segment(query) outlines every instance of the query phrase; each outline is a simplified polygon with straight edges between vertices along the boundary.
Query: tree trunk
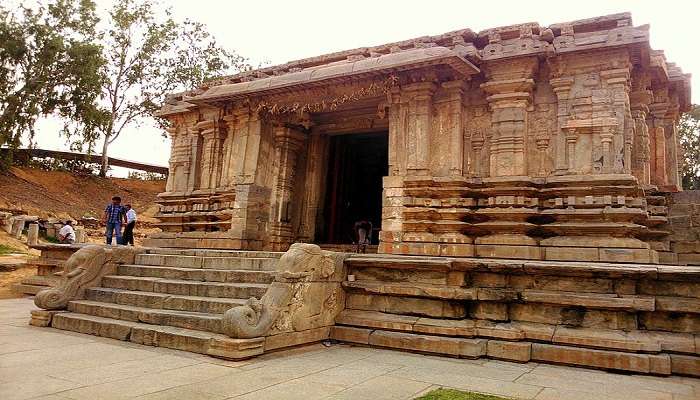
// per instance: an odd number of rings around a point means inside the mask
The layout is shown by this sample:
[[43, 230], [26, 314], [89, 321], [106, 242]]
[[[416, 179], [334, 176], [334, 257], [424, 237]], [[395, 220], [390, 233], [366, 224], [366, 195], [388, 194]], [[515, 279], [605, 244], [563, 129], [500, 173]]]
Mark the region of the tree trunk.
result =
[[109, 165], [108, 152], [108, 148], [110, 135], [105, 135], [104, 141], [103, 144], [101, 160], [101, 164], [99, 176], [104, 177], [106, 177], [106, 175]]

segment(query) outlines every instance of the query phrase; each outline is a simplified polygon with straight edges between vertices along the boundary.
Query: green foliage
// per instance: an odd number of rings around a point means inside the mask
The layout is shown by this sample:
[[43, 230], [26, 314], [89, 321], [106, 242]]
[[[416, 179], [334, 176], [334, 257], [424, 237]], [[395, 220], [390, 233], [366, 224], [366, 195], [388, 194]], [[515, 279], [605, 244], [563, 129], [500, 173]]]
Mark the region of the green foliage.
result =
[[[97, 131], [90, 129], [73, 137], [92, 148], [98, 139], [102, 140], [102, 165], [100, 174], [104, 176], [108, 166], [108, 148], [128, 126], [137, 126], [149, 118], [153, 118], [168, 93], [193, 89], [208, 79], [249, 67], [243, 58], [218, 46], [203, 24], [187, 20], [180, 24], [174, 20], [169, 9], [161, 11], [155, 0], [116, 0], [109, 14], [107, 26], [102, 34], [103, 54], [106, 64], [99, 70], [103, 78], [101, 115], [107, 115], [107, 122], [99, 127], [99, 135], [92, 135]], [[163, 127], [166, 121], [157, 119], [158, 124]]]
[[683, 188], [687, 190], [696, 190], [700, 189], [700, 105], [693, 105], [691, 111], [682, 116], [679, 123], [678, 132], [680, 142], [683, 152], [681, 171]]
[[[101, 47], [97, 41], [95, 5], [91, 0], [54, 0], [46, 5], [38, 4], [32, 8], [25, 4], [8, 9], [0, 5], [0, 144], [13, 149], [19, 147], [23, 135], [28, 135], [31, 144], [35, 133], [34, 126], [39, 117], [56, 114], [70, 120], [87, 120], [82, 129], [85, 135], [93, 134], [100, 123], [104, 122], [101, 112], [97, 109], [95, 101], [99, 96], [104, 76], [98, 72], [104, 61], [101, 55]], [[12, 161], [11, 150], [2, 165], [6, 168]]]
[[59, 239], [57, 237], [53, 236], [47, 236], [43, 239], [46, 241], [50, 243], [60, 243]]
[[88, 162], [84, 160], [67, 160], [48, 157], [43, 158], [34, 158], [28, 161], [28, 167], [49, 171], [64, 171], [86, 176], [97, 175], [99, 172], [100, 165], [93, 162]]
[[148, 172], [135, 171], [131, 171], [127, 174], [129, 179], [135, 179], [149, 181], [156, 181], [165, 180], [166, 176], [163, 174]]
[[452, 389], [447, 389], [441, 388], [430, 392], [414, 400], [508, 400], [502, 397], [481, 394], [469, 392], [465, 392]]

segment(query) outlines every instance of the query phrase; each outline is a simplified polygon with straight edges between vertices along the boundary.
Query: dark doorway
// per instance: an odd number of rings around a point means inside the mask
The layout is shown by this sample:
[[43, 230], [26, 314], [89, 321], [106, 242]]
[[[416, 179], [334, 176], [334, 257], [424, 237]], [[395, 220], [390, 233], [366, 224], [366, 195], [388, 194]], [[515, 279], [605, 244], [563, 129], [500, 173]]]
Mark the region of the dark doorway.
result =
[[373, 225], [372, 244], [378, 244], [378, 235], [381, 225], [382, 203], [382, 178], [388, 174], [388, 135], [385, 131], [376, 133], [339, 135], [331, 138], [329, 153], [327, 185], [324, 214], [326, 218], [325, 229], [317, 240], [322, 243], [348, 244], [354, 241], [353, 229], [355, 222], [362, 220], [370, 221]]

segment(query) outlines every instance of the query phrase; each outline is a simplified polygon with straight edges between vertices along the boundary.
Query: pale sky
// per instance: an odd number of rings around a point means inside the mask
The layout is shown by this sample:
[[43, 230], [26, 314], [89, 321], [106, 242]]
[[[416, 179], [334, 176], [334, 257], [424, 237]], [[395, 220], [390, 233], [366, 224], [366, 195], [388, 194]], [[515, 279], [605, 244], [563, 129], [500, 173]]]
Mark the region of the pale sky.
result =
[[[579, 19], [627, 11], [631, 12], [634, 25], [651, 24], [651, 44], [653, 48], [664, 50], [668, 61], [675, 62], [687, 73], [693, 73], [693, 103], [700, 103], [700, 54], [697, 39], [700, 35], [700, 1], [630, 1], [626, 0], [540, 1], [501, 0], [497, 1], [420, 1], [358, 0], [338, 2], [334, 1], [290, 0], [286, 1], [162, 0], [163, 4], [171, 6], [177, 19], [189, 18], [206, 24], [221, 46], [231, 49], [248, 58], [254, 66], [264, 61], [272, 65], [331, 52], [398, 41], [426, 35], [435, 35], [458, 29], [469, 28], [476, 32], [484, 29], [527, 22], [537, 22], [542, 26]], [[125, 131], [110, 148], [109, 155], [167, 166], [170, 151], [169, 142], [147, 121], [143, 126]], [[42, 121], [39, 125], [37, 139], [39, 147], [59, 149], [66, 148], [62, 139], [57, 137], [58, 126], [53, 121]], [[109, 8], [111, 0], [96, 0], [101, 9]], [[122, 175], [124, 171], [115, 171], [115, 175]]]

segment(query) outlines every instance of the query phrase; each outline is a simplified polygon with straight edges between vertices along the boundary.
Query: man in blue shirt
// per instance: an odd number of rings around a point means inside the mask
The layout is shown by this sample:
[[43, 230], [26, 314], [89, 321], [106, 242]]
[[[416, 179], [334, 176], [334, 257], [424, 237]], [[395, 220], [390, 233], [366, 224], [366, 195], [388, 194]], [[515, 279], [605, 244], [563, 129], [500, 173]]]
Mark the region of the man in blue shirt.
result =
[[121, 230], [122, 224], [126, 222], [126, 218], [125, 216], [126, 212], [125, 208], [121, 205], [121, 199], [118, 195], [112, 198], [112, 203], [108, 205], [105, 209], [103, 217], [103, 221], [106, 225], [106, 243], [110, 245], [112, 244], [113, 230], [115, 233], [117, 245], [122, 243]]

